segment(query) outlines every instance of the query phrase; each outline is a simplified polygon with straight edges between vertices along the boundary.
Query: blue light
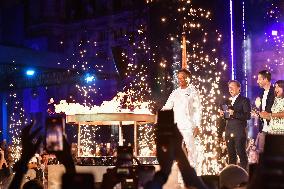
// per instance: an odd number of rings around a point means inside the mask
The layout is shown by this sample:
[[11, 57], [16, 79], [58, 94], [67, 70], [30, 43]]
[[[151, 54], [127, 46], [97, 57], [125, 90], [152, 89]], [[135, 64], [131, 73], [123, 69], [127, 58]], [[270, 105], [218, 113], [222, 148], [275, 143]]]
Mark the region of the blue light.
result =
[[35, 71], [33, 70], [27, 70], [26, 73], [27, 76], [33, 76], [35, 73]]
[[89, 74], [87, 74], [85, 78], [85, 80], [87, 83], [91, 83], [91, 82], [95, 81], [95, 77]]

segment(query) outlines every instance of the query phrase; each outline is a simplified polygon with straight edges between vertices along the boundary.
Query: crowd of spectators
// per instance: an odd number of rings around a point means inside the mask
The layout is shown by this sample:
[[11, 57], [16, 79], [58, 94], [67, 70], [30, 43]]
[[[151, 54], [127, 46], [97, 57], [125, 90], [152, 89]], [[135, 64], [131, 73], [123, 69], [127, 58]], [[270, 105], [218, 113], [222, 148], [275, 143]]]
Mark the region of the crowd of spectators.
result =
[[[11, 159], [11, 151], [5, 140], [1, 144], [0, 152], [1, 168], [0, 175], [1, 187], [8, 183], [10, 189], [24, 188], [22, 189], [35, 188], [42, 189], [47, 187], [47, 164], [64, 164], [66, 172], [62, 177], [62, 188], [84, 188], [86, 189], [98, 187], [104, 189], [114, 188], [119, 183], [125, 183], [120, 188], [138, 188], [138, 186], [147, 189], [161, 189], [167, 181], [171, 171], [173, 163], [176, 162], [184, 181], [185, 188], [211, 189], [219, 188], [223, 189], [238, 188], [247, 188], [251, 189], [268, 188], [282, 188], [284, 183], [283, 178], [284, 151], [279, 148], [275, 149], [270, 146], [280, 145], [284, 142], [283, 136], [273, 135], [267, 137], [266, 145], [264, 153], [260, 155], [259, 162], [250, 166], [249, 173], [245, 170], [237, 165], [229, 165], [223, 169], [217, 177], [218, 181], [210, 181], [204, 177], [198, 177], [194, 169], [190, 165], [182, 148], [182, 136], [176, 127], [174, 127], [172, 137], [166, 139], [162, 136], [156, 133], [157, 157], [160, 167], [155, 173], [146, 175], [140, 174], [141, 166], [139, 163], [135, 167], [127, 168], [130, 172], [125, 175], [117, 173], [122, 169], [119, 165], [107, 170], [103, 177], [103, 181], [99, 185], [95, 183], [94, 177], [90, 174], [86, 174], [76, 173], [75, 163], [74, 159], [77, 158], [72, 150], [76, 149], [76, 146], [70, 146], [64, 137], [63, 151], [56, 152], [52, 155], [45, 153], [37, 156], [37, 153], [43, 140], [40, 134], [40, 128], [36, 129], [32, 129], [32, 124], [25, 126], [22, 132], [21, 142], [22, 146], [22, 153], [20, 159], [14, 164]], [[24, 183], [23, 181], [26, 174], [29, 169], [39, 170], [35, 177]]]

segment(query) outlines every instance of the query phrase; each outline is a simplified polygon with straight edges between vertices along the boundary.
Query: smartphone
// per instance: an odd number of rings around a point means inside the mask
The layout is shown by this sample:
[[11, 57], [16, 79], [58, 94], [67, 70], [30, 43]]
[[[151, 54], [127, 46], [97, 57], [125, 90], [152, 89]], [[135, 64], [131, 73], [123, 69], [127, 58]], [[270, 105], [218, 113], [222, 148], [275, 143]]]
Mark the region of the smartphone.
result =
[[135, 178], [136, 172], [133, 165], [133, 148], [129, 146], [118, 146], [117, 149], [117, 158], [115, 170], [116, 170], [116, 174], [117, 178], [121, 181], [121, 185], [126, 186], [121, 188], [133, 188], [132, 186], [136, 185], [136, 183], [137, 183]]
[[61, 116], [57, 117], [48, 117], [46, 120], [45, 132], [46, 134], [46, 150], [49, 152], [63, 151], [63, 136], [65, 128], [65, 118]]
[[73, 173], [75, 174], [68, 173], [64, 173], [62, 177], [62, 189], [76, 189], [80, 188], [87, 189], [94, 189], [95, 187], [95, 180], [93, 174], [87, 173]]
[[133, 148], [130, 146], [118, 146], [117, 149], [117, 166], [122, 167], [128, 167], [133, 165]]

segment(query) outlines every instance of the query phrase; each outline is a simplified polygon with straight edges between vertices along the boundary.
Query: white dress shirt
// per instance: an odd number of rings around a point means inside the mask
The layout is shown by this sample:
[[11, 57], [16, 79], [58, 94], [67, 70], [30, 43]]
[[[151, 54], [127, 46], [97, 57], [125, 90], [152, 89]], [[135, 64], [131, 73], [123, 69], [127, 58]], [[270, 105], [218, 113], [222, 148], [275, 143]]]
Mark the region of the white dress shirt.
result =
[[230, 98], [231, 102], [231, 106], [233, 106], [236, 100], [240, 94], [240, 93], [236, 95], [235, 96]]
[[[262, 101], [261, 100], [262, 111], [265, 111], [266, 103], [269, 91], [270, 90], [265, 90], [263, 94]], [[269, 130], [268, 123], [266, 119], [263, 119], [263, 129], [261, 129], [265, 132], [268, 132]]]

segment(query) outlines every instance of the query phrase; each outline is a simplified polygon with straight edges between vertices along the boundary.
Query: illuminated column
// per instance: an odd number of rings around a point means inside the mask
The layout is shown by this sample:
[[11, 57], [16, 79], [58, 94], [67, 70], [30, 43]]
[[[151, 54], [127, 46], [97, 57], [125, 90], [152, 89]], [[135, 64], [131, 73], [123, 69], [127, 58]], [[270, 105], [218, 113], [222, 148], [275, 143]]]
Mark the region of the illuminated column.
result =
[[231, 46], [230, 44], [231, 49], [230, 47], [231, 53], [231, 79], [234, 80], [236, 76], [235, 75], [235, 69], [234, 54], [234, 37], [233, 22], [233, 0], [230, 0], [230, 38]]
[[184, 32], [183, 31], [182, 40], [182, 68], [185, 69], [187, 68], [187, 63], [186, 48], [186, 37]]
[[250, 62], [250, 55], [251, 51], [250, 44], [250, 40], [247, 36], [246, 34], [245, 19], [245, 4], [244, 0], [242, 2], [242, 20], [243, 38], [243, 63], [244, 81], [244, 88], [245, 96], [248, 97], [248, 70]]

